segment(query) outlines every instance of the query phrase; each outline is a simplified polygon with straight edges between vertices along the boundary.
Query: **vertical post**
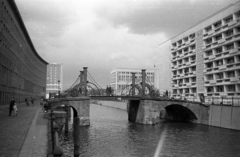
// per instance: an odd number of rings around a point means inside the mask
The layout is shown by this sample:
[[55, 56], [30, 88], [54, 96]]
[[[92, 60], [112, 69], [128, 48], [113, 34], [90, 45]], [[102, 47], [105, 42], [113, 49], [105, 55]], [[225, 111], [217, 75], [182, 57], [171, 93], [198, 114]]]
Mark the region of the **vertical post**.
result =
[[67, 105], [65, 105], [66, 117], [65, 128], [65, 132], [66, 136], [68, 133], [69, 127], [68, 129], [69, 121], [69, 106]]
[[87, 67], [83, 67], [84, 71], [84, 95], [87, 96]]
[[79, 132], [80, 134], [79, 130], [80, 132], [79, 127], [80, 121], [79, 117], [75, 117], [74, 120], [74, 138], [73, 136], [74, 142], [74, 157], [79, 157], [80, 153], [80, 137]]
[[142, 97], [146, 96], [145, 95], [145, 76], [146, 78], [145, 71], [147, 70], [143, 69], [142, 70]]
[[82, 95], [83, 92], [83, 88], [81, 84], [83, 83], [83, 71], [80, 71], [80, 76], [79, 74], [80, 78], [80, 92]]
[[58, 80], [58, 96], [60, 99], [60, 80]]
[[132, 76], [132, 96], [135, 96], [135, 88], [133, 88], [135, 85], [135, 73], [133, 71]]
[[19, 85], [19, 106], [20, 104], [20, 91], [21, 85]]

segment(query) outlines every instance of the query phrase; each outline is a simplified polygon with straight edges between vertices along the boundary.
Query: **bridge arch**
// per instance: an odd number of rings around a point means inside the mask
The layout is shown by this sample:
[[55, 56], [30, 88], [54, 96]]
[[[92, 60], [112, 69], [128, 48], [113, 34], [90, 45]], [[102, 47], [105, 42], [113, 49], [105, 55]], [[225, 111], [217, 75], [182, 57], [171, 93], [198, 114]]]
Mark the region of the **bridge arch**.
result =
[[166, 113], [165, 117], [167, 121], [168, 120], [173, 121], [178, 121], [191, 122], [197, 120], [198, 120], [197, 116], [188, 108], [182, 105], [176, 104], [173, 104], [169, 105], [165, 107]]

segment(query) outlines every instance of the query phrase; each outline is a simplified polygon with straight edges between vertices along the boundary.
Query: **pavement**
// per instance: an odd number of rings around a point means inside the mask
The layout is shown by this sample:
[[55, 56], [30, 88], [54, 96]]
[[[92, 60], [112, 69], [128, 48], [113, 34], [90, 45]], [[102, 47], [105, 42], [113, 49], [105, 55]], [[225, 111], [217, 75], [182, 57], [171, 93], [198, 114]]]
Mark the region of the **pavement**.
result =
[[48, 115], [42, 111], [40, 107], [40, 103], [36, 101], [34, 106], [27, 107], [24, 102], [18, 105], [18, 116], [14, 115], [14, 112], [12, 112], [12, 116], [8, 116], [8, 109], [9, 105], [1, 105], [0, 108], [0, 157], [47, 157], [47, 131]]

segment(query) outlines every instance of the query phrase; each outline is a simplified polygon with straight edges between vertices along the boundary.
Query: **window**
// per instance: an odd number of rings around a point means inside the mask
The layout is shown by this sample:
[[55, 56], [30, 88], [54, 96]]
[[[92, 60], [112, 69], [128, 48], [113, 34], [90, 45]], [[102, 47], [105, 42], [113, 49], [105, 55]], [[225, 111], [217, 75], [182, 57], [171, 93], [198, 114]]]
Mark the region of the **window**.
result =
[[206, 76], [207, 78], [207, 80], [213, 80], [213, 74], [208, 75]]
[[190, 47], [192, 48], [191, 49], [193, 50], [197, 47], [194, 45]]
[[220, 40], [221, 38], [222, 40], [222, 35], [219, 35], [215, 37], [216, 41]]
[[215, 49], [217, 54], [222, 52], [222, 47], [217, 48]]
[[223, 61], [221, 60], [217, 60], [216, 62], [216, 66], [221, 66], [223, 63]]
[[196, 82], [196, 77], [192, 77], [192, 82]]
[[216, 86], [216, 91], [219, 92], [224, 92], [224, 87], [222, 86]]
[[206, 68], [212, 68], [213, 66], [213, 62], [208, 62], [210, 63], [206, 63]]
[[184, 68], [184, 73], [188, 73], [189, 71], [189, 69], [187, 67], [185, 70]]
[[212, 30], [212, 27], [210, 26], [206, 28], [205, 27], [206, 32], [208, 32]]
[[235, 72], [233, 71], [229, 71], [225, 74], [227, 74], [227, 78], [234, 77], [235, 77]]
[[205, 43], [208, 44], [212, 43], [212, 38], [209, 38], [205, 40]]
[[214, 91], [213, 87], [207, 87], [207, 93], [214, 92]]
[[206, 56], [211, 56], [213, 54], [211, 49], [210, 51], [206, 51]]
[[233, 20], [232, 14], [231, 16], [226, 18], [225, 21], [227, 23], [232, 22], [230, 21], [234, 21]]
[[185, 81], [185, 83], [189, 83], [189, 78], [186, 78]]
[[233, 64], [234, 62], [234, 57], [229, 57], [231, 58], [227, 58], [226, 62], [227, 60], [227, 64]]
[[226, 31], [225, 35], [227, 36], [225, 37], [229, 37], [233, 35], [233, 30], [232, 29], [227, 31]]
[[230, 45], [226, 45], [226, 50], [229, 50], [234, 49], [234, 44], [228, 44]]
[[192, 39], [195, 39], [195, 33], [194, 33], [190, 35], [191, 40]]
[[229, 92], [235, 92], [236, 90], [235, 85], [228, 85], [227, 88]]
[[215, 23], [214, 26], [216, 28], [220, 27], [221, 25], [221, 21], [219, 21]]
[[223, 79], [223, 73], [217, 73], [216, 75], [216, 79]]
[[195, 61], [196, 57], [197, 56], [192, 56], [191, 59], [193, 61]]
[[195, 67], [191, 67], [191, 71], [196, 71], [196, 67], [194, 66]]

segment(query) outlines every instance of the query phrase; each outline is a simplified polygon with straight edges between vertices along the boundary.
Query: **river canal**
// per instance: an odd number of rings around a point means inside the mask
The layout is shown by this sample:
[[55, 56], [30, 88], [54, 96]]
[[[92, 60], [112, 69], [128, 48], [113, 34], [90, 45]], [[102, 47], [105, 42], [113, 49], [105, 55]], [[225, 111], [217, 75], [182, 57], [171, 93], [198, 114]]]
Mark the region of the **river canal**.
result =
[[208, 126], [189, 123], [162, 123], [158, 125], [142, 125], [128, 122], [127, 117], [127, 112], [123, 110], [91, 104], [90, 111], [90, 127], [80, 127], [80, 157], [158, 157], [156, 156], [165, 157], [235, 157], [240, 156], [240, 131], [237, 131]]

